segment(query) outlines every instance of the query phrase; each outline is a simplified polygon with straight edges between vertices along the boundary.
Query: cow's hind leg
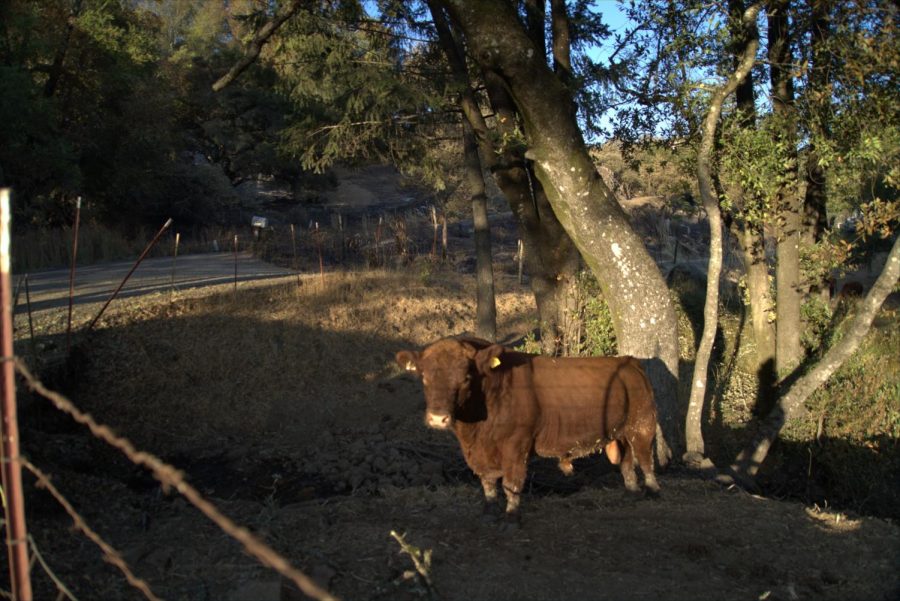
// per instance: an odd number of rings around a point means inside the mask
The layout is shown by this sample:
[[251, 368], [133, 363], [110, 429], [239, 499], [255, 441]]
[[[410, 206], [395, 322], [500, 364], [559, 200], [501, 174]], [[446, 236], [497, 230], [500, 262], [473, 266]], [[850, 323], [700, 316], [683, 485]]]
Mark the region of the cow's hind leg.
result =
[[652, 436], [638, 438], [635, 442], [634, 447], [634, 451], [638, 463], [644, 475], [644, 483], [648, 494], [652, 496], [659, 496], [660, 488], [655, 475], [652, 448]]
[[624, 452], [621, 459], [620, 470], [624, 480], [625, 486], [628, 491], [637, 493], [641, 491], [634, 467], [634, 461], [635, 457], [632, 445], [630, 441], [624, 441], [622, 445]]

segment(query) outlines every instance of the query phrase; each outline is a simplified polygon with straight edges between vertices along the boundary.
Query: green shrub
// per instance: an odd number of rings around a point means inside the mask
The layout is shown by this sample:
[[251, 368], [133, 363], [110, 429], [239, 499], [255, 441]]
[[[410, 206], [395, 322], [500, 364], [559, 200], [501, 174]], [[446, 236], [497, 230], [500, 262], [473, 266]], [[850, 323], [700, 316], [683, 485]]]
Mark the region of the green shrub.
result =
[[804, 326], [801, 336], [801, 342], [809, 354], [816, 355], [823, 347], [827, 345], [833, 330], [833, 313], [828, 303], [822, 297], [814, 296], [807, 299], [801, 307], [801, 318]]
[[583, 308], [582, 317], [584, 324], [584, 335], [579, 354], [590, 356], [609, 356], [617, 354], [617, 346], [611, 311], [598, 286], [597, 294], [586, 297]]

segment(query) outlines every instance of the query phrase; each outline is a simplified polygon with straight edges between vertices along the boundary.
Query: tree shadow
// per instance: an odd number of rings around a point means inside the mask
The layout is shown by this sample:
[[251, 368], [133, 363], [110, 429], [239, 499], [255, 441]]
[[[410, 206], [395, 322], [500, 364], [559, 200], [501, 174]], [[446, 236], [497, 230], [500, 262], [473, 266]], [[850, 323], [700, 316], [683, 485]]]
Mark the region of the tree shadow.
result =
[[[406, 527], [420, 539], [445, 541], [440, 553], [457, 550], [462, 573], [478, 568], [468, 562], [491, 540], [490, 552], [507, 562], [521, 561], [521, 536], [504, 534], [478, 521], [481, 491], [451, 434], [428, 431], [422, 423], [422, 389], [393, 365], [393, 351], [422, 344], [390, 320], [338, 331], [330, 320], [341, 300], [380, 292], [378, 277], [294, 298], [291, 285], [234, 294], [229, 291], [205, 300], [191, 300], [191, 310], [170, 305], [141, 322], [106, 325], [76, 347], [79, 351], [55, 382], [81, 407], [139, 445], [174, 463], [201, 492], [255, 531], [291, 551], [291, 559], [357, 566], [358, 557], [385, 557], [388, 529]], [[245, 574], [233, 566], [251, 564], [237, 545], [224, 539], [173, 494], [165, 494], [151, 477], [39, 399], [23, 399], [23, 444], [25, 453], [71, 496], [89, 521], [98, 521], [113, 540], [127, 541], [127, 558], [140, 557], [139, 567], [161, 597], [184, 598], [182, 592], [212, 586], [211, 598]], [[564, 477], [552, 460], [534, 460], [529, 467], [524, 532], [551, 543], [529, 550], [535, 567], [519, 572], [525, 586], [553, 576], [559, 548], [588, 548], [592, 539], [618, 541], [616, 554], [602, 556], [604, 564], [619, 569], [646, 555], [646, 540], [659, 541], [659, 520], [684, 528], [661, 543], [662, 552], [676, 560], [685, 553], [724, 554], [731, 545], [763, 547], [758, 534], [734, 533], [734, 511], [750, 522], [774, 519], [755, 499], [690, 482], [675, 470], [664, 476], [662, 502], [633, 502], [624, 494], [620, 475], [603, 456], [578, 460], [574, 477]], [[45, 494], [28, 484], [29, 524], [40, 548], [53, 548], [59, 575], [77, 595], [86, 597], [119, 576], [102, 573], [103, 562], [85, 556], [82, 539], [59, 536], [71, 522]], [[412, 318], [445, 324], [445, 289], [403, 291], [434, 307]], [[791, 521], [773, 520], [782, 530], [788, 524], [824, 545], [829, 541], [797, 507]], [[307, 320], [292, 320], [276, 300], [280, 290], [315, 314]], [[690, 538], [700, 511], [705, 524], [733, 537], [723, 544], [713, 535], [701, 543]], [[586, 570], [576, 584], [586, 597], [600, 585], [600, 570]], [[451, 590], [458, 561], [436, 563], [437, 576]], [[373, 582], [388, 583], [395, 575], [362, 571], [369, 592]], [[354, 579], [340, 571], [334, 581], [338, 587], [350, 587]], [[200, 555], [215, 547], [215, 560], [196, 568]], [[37, 583], [42, 598], [56, 593], [51, 583]], [[822, 482], [840, 481], [841, 472], [822, 473]], [[869, 463], [873, 457], [853, 448], [854, 457]], [[832, 499], [810, 487], [808, 498]], [[379, 319], [369, 314], [356, 314], [358, 323]], [[872, 501], [856, 505], [871, 512]], [[687, 516], [672, 523], [673, 512]]]

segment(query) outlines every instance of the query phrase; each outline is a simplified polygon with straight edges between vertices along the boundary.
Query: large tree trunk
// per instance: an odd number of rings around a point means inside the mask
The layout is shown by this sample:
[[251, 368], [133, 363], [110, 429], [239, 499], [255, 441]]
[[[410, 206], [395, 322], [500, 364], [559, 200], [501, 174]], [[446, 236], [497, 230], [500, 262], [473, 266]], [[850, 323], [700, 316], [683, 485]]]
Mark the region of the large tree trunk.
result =
[[[492, 172], [497, 183], [510, 205], [517, 220], [526, 249], [526, 260], [539, 317], [542, 351], [550, 355], [557, 354], [564, 323], [564, 313], [580, 264], [580, 257], [576, 248], [557, 220], [542, 191], [528, 172], [523, 149], [504, 148], [499, 158], [487, 124], [469, 81], [464, 55], [440, 7], [432, 0], [429, 5], [439, 39], [460, 92], [460, 104], [465, 118], [471, 127], [479, 150], [483, 166]], [[518, 118], [513, 104], [501, 82], [488, 72], [486, 79], [499, 137], [514, 136]]]
[[489, 166], [495, 159], [481, 112], [469, 82], [464, 56], [448, 24], [439, 8], [429, 3], [441, 46], [449, 64], [454, 81], [459, 89], [459, 103], [463, 112], [464, 148], [464, 160], [467, 182], [471, 192], [476, 258], [476, 320], [475, 335], [491, 341], [496, 341], [496, 306], [491, 244], [483, 166]]
[[[766, 253], [766, 236], [763, 224], [749, 222], [742, 219], [733, 219], [730, 226], [741, 248], [746, 274], [747, 299], [750, 315], [750, 322], [756, 349], [756, 371], [759, 384], [757, 402], [757, 407], [767, 411], [772, 405], [777, 378], [775, 364], [776, 349], [775, 344], [776, 337], [775, 328], [771, 316], [775, 306], [770, 287], [769, 276], [769, 263]], [[729, 45], [736, 69], [751, 38], [758, 39], [758, 31], [755, 26], [748, 30], [744, 27], [742, 19], [746, 8], [744, 0], [728, 0], [729, 18], [728, 22], [732, 40]], [[735, 94], [740, 126], [745, 129], [757, 127], [753, 71], [751, 71], [737, 87]], [[746, 206], [745, 191], [738, 186], [727, 191], [734, 206]]]
[[667, 463], [674, 447], [681, 447], [679, 410], [676, 397], [679, 352], [675, 311], [663, 278], [639, 237], [630, 226], [626, 216], [595, 169], [574, 116], [566, 108], [572, 101], [564, 85], [536, 54], [534, 47], [520, 25], [513, 6], [503, 0], [483, 0], [461, 3], [445, 1], [446, 9], [465, 34], [475, 58], [483, 68], [497, 72], [502, 78], [522, 117], [529, 146], [528, 157], [534, 160], [535, 171], [559, 220], [597, 277], [610, 308], [621, 353], [644, 358], [656, 392], [662, 433], [657, 449], [661, 463]]
[[[710, 253], [707, 274], [707, 287], [704, 311], [704, 326], [695, 361], [691, 390], [685, 425], [686, 457], [690, 462], [697, 462], [706, 454], [702, 431], [702, 418], [708, 375], [708, 366], [718, 324], [718, 302], [723, 250], [723, 235], [722, 220], [712, 175], [712, 153], [721, 112], [724, 101], [738, 86], [753, 67], [759, 40], [751, 37], [746, 45], [738, 67], [725, 83], [713, 93], [703, 127], [697, 162], [697, 174], [701, 199], [709, 221], [710, 237]], [[755, 31], [755, 20], [761, 8], [761, 4], [755, 4], [743, 14], [742, 21], [746, 29]]]
[[802, 294], [800, 276], [800, 240], [802, 228], [802, 203], [796, 188], [797, 179], [796, 174], [797, 166], [793, 83], [791, 74], [793, 59], [790, 43], [788, 11], [791, 0], [776, 0], [771, 3], [768, 18], [768, 57], [770, 64], [771, 96], [774, 116], [777, 120], [778, 131], [775, 142], [788, 147], [785, 184], [776, 194], [775, 203], [777, 215], [776, 269], [776, 365], [780, 378], [792, 371], [802, 360], [802, 348], [800, 343]]
[[[581, 258], [576, 246], [557, 218], [541, 183], [524, 157], [524, 149], [509, 145], [502, 150], [499, 162], [492, 169], [498, 186], [506, 197], [517, 220], [525, 249], [525, 260], [538, 310], [542, 353], [549, 355], [559, 354], [563, 347], [568, 324], [573, 320], [576, 277], [581, 264]], [[514, 103], [501, 79], [493, 72], [485, 71], [485, 82], [501, 138], [514, 138], [520, 120]]]
[[749, 482], [756, 474], [785, 423], [790, 419], [802, 416], [805, 402], [858, 348], [884, 301], [896, 285], [900, 276], [900, 236], [895, 241], [882, 272], [860, 306], [860, 310], [839, 342], [829, 350], [825, 355], [812, 369], [797, 380], [782, 397], [777, 405], [761, 423], [756, 435], [735, 459], [731, 469], [739, 479]]
[[774, 401], [774, 395], [777, 378], [775, 363], [776, 357], [776, 332], [771, 317], [774, 307], [769, 278], [769, 268], [765, 248], [765, 237], [762, 227], [744, 223], [742, 230], [736, 233], [741, 245], [746, 274], [747, 294], [749, 298], [750, 321], [756, 348], [756, 367], [759, 389], [756, 405], [758, 410], [767, 411]]
[[466, 178], [471, 194], [476, 256], [477, 287], [476, 322], [475, 335], [493, 342], [496, 338], [496, 309], [490, 233], [488, 219], [484, 177], [474, 132], [468, 122], [463, 122]]
[[[805, 92], [809, 113], [810, 139], [808, 145], [805, 175], [806, 190], [804, 204], [803, 240], [804, 246], [809, 247], [821, 240], [827, 228], [827, 203], [826, 170], [820, 163], [819, 141], [830, 137], [830, 121], [832, 112], [830, 91], [831, 87], [831, 54], [827, 47], [830, 31], [829, 12], [833, 3], [827, 0], [820, 0], [812, 3], [810, 19], [811, 58], [810, 63], [809, 83]], [[828, 296], [827, 273], [825, 278], [807, 282], [807, 287], [812, 293], [818, 294], [826, 301]]]

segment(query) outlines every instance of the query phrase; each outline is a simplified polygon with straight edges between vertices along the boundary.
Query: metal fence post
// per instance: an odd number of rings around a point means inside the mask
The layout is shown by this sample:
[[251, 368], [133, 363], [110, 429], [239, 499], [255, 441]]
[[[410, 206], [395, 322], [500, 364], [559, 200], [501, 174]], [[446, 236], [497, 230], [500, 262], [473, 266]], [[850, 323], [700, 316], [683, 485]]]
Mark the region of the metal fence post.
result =
[[66, 350], [67, 356], [70, 351], [74, 292], [74, 286], [77, 255], [80, 220], [81, 204], [81, 197], [79, 196], [76, 202], [76, 209], [74, 226], [73, 231], [73, 246], [71, 262], [69, 283], [68, 314], [66, 338]]
[[236, 295], [237, 288], [238, 274], [238, 234], [234, 234], [233, 243], [234, 265], [234, 287], [233, 291]]
[[173, 221], [170, 217], [163, 225], [154, 237], [148, 244], [131, 269], [125, 276], [122, 281], [102, 307], [98, 313], [85, 329], [84, 332], [90, 332], [108, 307], [111, 302], [115, 299], [128, 280], [162, 235], [172, 224]]
[[173, 295], [175, 291], [176, 270], [176, 266], [178, 254], [180, 239], [180, 233], [176, 232], [175, 236], [174, 245], [174, 250], [173, 255], [171, 277], [171, 291]]
[[0, 188], [0, 339], [2, 358], [0, 369], [0, 390], [2, 394], [2, 464], [2, 479], [10, 575], [13, 598], [17, 601], [32, 601], [32, 591], [30, 579], [26, 528], [24, 510], [16, 403], [12, 311], [10, 246], [11, 230], [10, 190]]

